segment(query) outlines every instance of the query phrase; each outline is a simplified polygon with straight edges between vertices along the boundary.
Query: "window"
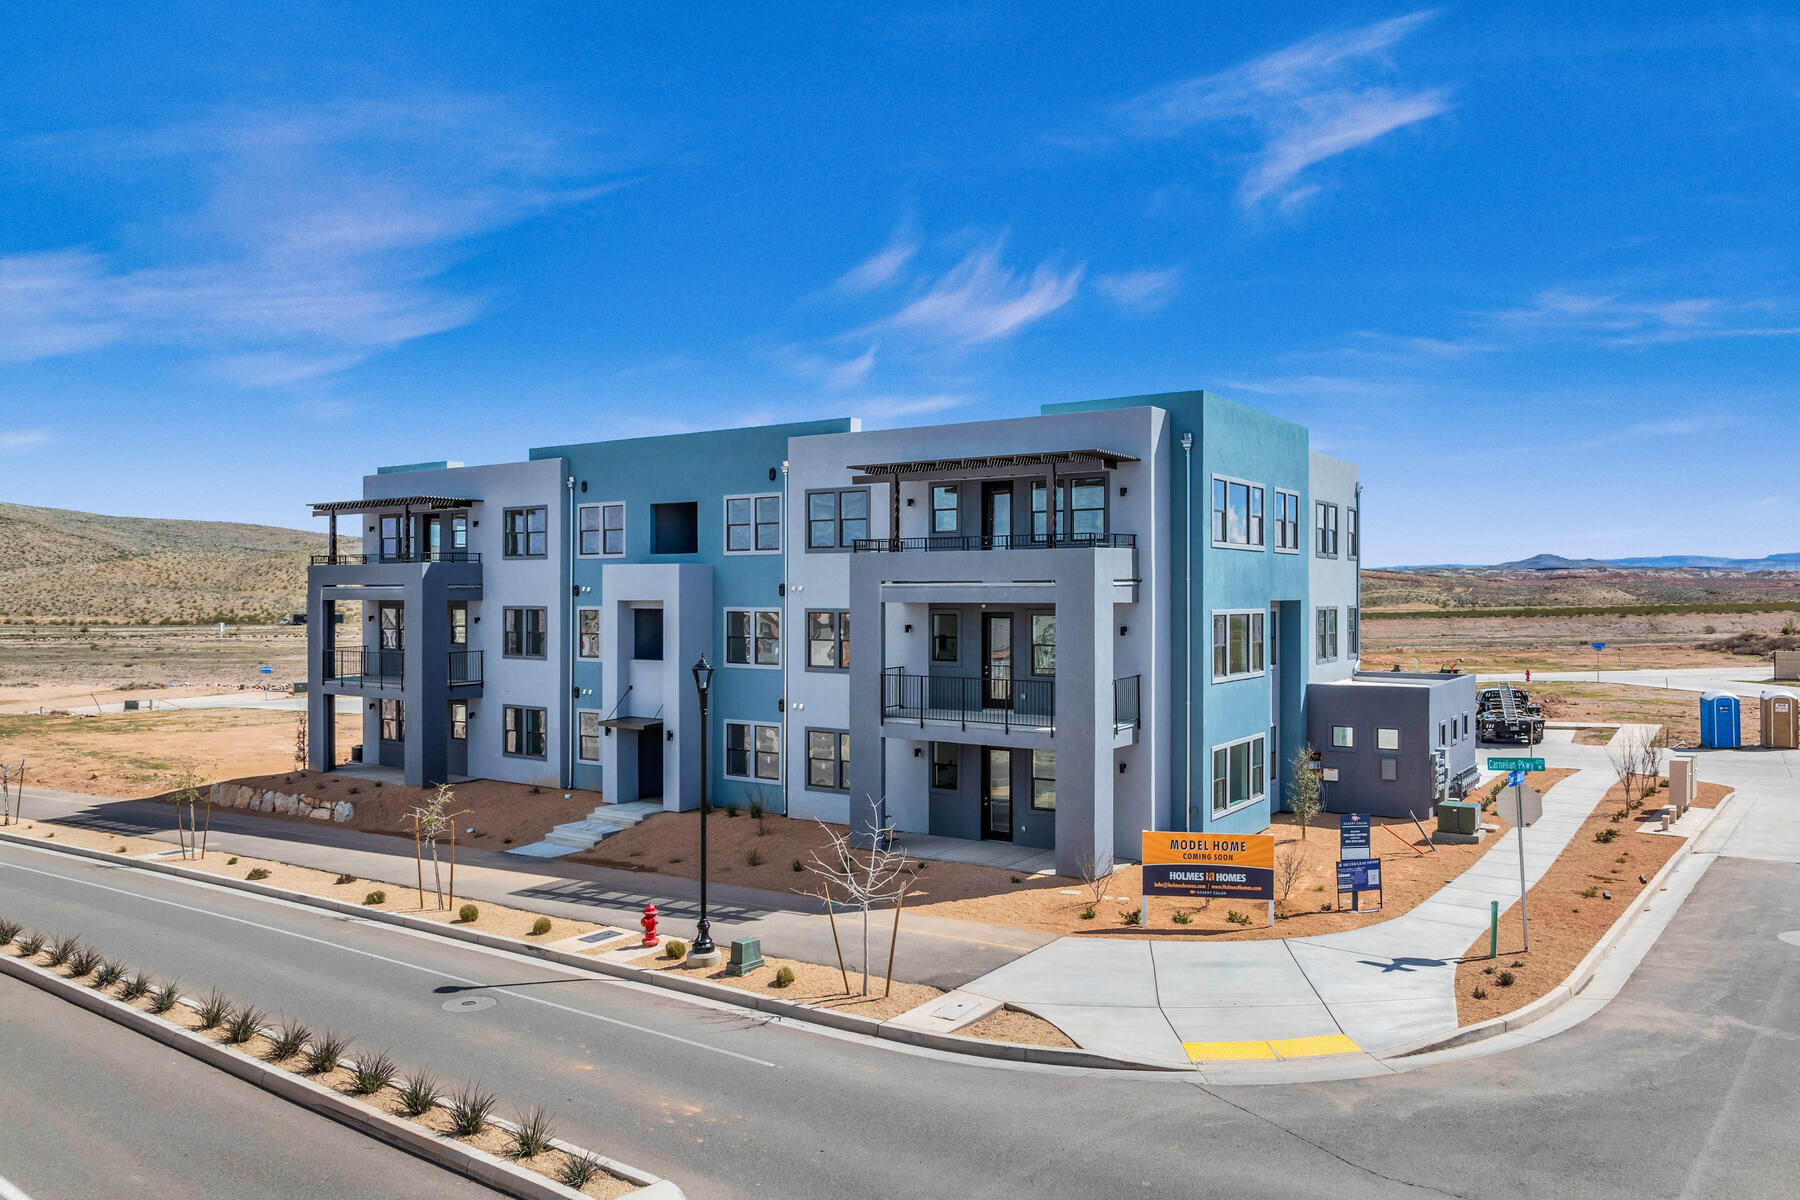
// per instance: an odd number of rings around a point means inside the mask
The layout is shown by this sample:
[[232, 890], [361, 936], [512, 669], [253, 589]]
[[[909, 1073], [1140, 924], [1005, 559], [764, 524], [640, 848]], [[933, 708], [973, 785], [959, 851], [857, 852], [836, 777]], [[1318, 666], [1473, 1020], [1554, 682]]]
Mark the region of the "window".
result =
[[1055, 750], [1036, 749], [1031, 752], [1031, 806], [1033, 810], [1055, 812], [1056, 805]]
[[1258, 675], [1265, 671], [1265, 645], [1264, 632], [1266, 615], [1261, 609], [1237, 612], [1215, 612], [1212, 621], [1212, 677], [1215, 682]]
[[727, 609], [725, 613], [726, 625], [726, 665], [776, 667], [780, 666], [780, 612], [776, 610]]
[[943, 790], [956, 790], [958, 785], [959, 747], [953, 743], [932, 742], [930, 746], [931, 768], [930, 786], [934, 789]]
[[725, 722], [726, 772], [727, 777], [780, 781], [780, 727], [773, 725], [739, 722]]
[[1106, 486], [1104, 477], [1079, 478], [1070, 482], [1070, 526], [1074, 539], [1101, 537], [1105, 534]]
[[808, 786], [815, 789], [848, 791], [849, 753], [849, 733], [844, 731], [822, 730], [807, 730]]
[[447, 609], [449, 632], [449, 641], [452, 646], [465, 646], [468, 640], [468, 611], [466, 603], [450, 603]]
[[503, 655], [510, 657], [544, 657], [546, 652], [546, 610], [542, 608], [520, 608], [508, 607], [503, 609]]
[[1334, 749], [1353, 749], [1355, 744], [1354, 727], [1346, 725], [1333, 725], [1331, 733], [1331, 744]]
[[867, 489], [840, 489], [838, 490], [809, 492], [807, 496], [808, 514], [808, 550], [851, 549], [855, 541], [869, 538], [869, 493]]
[[1215, 476], [1213, 482], [1212, 542], [1217, 546], [1236, 546], [1259, 549], [1264, 545], [1264, 490], [1262, 486]]
[[467, 739], [468, 711], [467, 700], [451, 700], [449, 704], [449, 737], [453, 740], [463, 741]]
[[1054, 614], [1033, 614], [1030, 619], [1031, 651], [1031, 669], [1033, 674], [1041, 676], [1051, 676], [1055, 675], [1056, 653], [1055, 636], [1056, 620]]
[[933, 534], [956, 533], [959, 528], [959, 518], [958, 505], [959, 494], [957, 485], [934, 485], [931, 490], [931, 513], [932, 523], [931, 530]]
[[546, 709], [505, 705], [503, 712], [504, 735], [503, 740], [503, 753], [509, 756], [542, 758], [546, 756]]
[[659, 555], [693, 554], [698, 552], [698, 503], [690, 501], [652, 504], [652, 553]]
[[1217, 817], [1245, 804], [1263, 800], [1266, 795], [1266, 735], [1259, 734], [1252, 737], [1214, 748], [1212, 768], [1212, 814]]
[[547, 553], [547, 508], [541, 507], [506, 509], [503, 515], [503, 552], [506, 557], [545, 557]]
[[1318, 608], [1316, 612], [1316, 659], [1321, 662], [1335, 660], [1338, 656], [1338, 610], [1334, 608]]
[[813, 669], [834, 670], [848, 670], [850, 666], [849, 611], [814, 611], [807, 613], [808, 667]]
[[1441, 747], [1448, 744], [1448, 739], [1446, 735], [1446, 726], [1444, 722], [1440, 721], [1438, 728], [1438, 745]]
[[585, 557], [604, 556], [622, 556], [625, 551], [625, 505], [621, 502], [593, 505], [583, 505], [578, 510], [578, 554]]
[[[1032, 537], [1045, 540], [1048, 518], [1045, 505], [1046, 487], [1045, 482], [1032, 482], [1030, 492]], [[1059, 481], [1055, 488], [1055, 531], [1059, 541], [1066, 536], [1065, 485]]]
[[931, 617], [932, 647], [931, 661], [941, 663], [956, 663], [959, 659], [958, 616], [957, 612], [932, 612]]
[[1465, 739], [1469, 737], [1470, 731], [1470, 714], [1464, 713], [1461, 718], [1462, 734]]
[[753, 496], [735, 496], [725, 498], [725, 553], [777, 553], [780, 549], [781, 499], [779, 493]]
[[1345, 528], [1347, 557], [1351, 559], [1358, 559], [1360, 547], [1360, 528], [1359, 509], [1355, 507], [1348, 507], [1345, 511]]
[[1299, 542], [1299, 496], [1295, 493], [1276, 489], [1274, 495], [1275, 549], [1284, 552], [1298, 552], [1301, 548]]
[[633, 609], [633, 659], [640, 661], [661, 661], [663, 657], [663, 613], [661, 607], [641, 607]]
[[385, 561], [396, 561], [401, 559], [403, 554], [402, 522], [399, 516], [382, 516], [379, 521], [380, 529], [380, 557]]
[[454, 551], [466, 551], [468, 547], [468, 535], [469, 519], [466, 514], [455, 514], [450, 519], [450, 548]]
[[380, 740], [397, 742], [404, 740], [404, 706], [402, 701], [397, 699], [382, 699], [380, 703], [379, 713], [380, 717]]
[[1339, 548], [1338, 505], [1320, 502], [1316, 506], [1317, 542], [1316, 551], [1319, 557], [1338, 557]]
[[1356, 607], [1348, 607], [1346, 611], [1346, 631], [1348, 651], [1352, 657], [1360, 654], [1360, 610]]
[[596, 711], [577, 711], [577, 756], [579, 761], [593, 763], [601, 762], [600, 743], [602, 735], [601, 714]]
[[1383, 751], [1398, 751], [1400, 747], [1400, 730], [1396, 727], [1377, 727], [1375, 749]]
[[601, 610], [597, 608], [579, 608], [578, 613], [578, 637], [577, 650], [578, 658], [589, 660], [597, 660], [601, 657], [600, 646], [600, 626]]

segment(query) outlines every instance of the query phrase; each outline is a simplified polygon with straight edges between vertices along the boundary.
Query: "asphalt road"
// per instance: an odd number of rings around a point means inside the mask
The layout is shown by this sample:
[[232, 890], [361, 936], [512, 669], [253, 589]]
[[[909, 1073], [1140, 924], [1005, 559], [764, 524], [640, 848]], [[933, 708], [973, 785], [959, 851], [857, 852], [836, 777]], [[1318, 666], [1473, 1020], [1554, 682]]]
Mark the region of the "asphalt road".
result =
[[[692, 1197], [778, 1196], [1287, 1197], [1729, 1197], [1738, 1200], [1795, 1195], [1800, 1125], [1792, 1119], [1791, 1081], [1800, 1075], [1800, 948], [1776, 938], [1800, 926], [1798, 865], [1720, 858], [1618, 999], [1585, 1024], [1522, 1050], [1390, 1077], [1288, 1086], [1205, 1088], [1195, 1078], [1031, 1068], [953, 1058], [804, 1029], [615, 980], [573, 979], [551, 965], [142, 872], [0, 846], [0, 912], [50, 930], [78, 933], [113, 956], [342, 1032], [455, 1080], [476, 1079], [514, 1104], [542, 1103], [557, 1112], [562, 1135], [678, 1181]], [[444, 1003], [473, 995], [497, 1002], [481, 1011], [450, 1013]]]
[[136, 1194], [225, 1200], [367, 1196], [434, 1200], [492, 1198], [496, 1193], [315, 1115], [19, 981], [0, 977], [0, 1177], [34, 1200], [75, 1200]]

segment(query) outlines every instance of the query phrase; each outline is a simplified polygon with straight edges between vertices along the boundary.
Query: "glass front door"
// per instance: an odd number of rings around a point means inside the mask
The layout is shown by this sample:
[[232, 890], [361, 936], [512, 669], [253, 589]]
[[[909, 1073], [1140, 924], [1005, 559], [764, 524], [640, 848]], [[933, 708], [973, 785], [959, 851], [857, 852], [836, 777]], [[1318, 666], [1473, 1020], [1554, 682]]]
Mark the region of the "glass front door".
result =
[[983, 486], [983, 534], [993, 544], [1004, 544], [1011, 534], [1012, 496], [1012, 485], [1008, 483], [988, 483]]
[[998, 708], [1010, 707], [1013, 693], [1013, 619], [1011, 613], [988, 613], [984, 615], [983, 707]]
[[986, 840], [1012, 841], [1013, 833], [1012, 808], [1011, 752], [1005, 749], [983, 748], [982, 837]]

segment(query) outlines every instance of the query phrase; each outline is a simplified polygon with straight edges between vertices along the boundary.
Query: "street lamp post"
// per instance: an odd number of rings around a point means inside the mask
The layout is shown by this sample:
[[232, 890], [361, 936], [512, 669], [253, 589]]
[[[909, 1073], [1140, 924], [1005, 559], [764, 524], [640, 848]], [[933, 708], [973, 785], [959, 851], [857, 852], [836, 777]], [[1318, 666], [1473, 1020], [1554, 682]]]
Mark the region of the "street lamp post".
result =
[[711, 938], [707, 902], [708, 861], [707, 822], [708, 749], [710, 684], [714, 669], [703, 654], [691, 669], [697, 691], [700, 719], [699, 743], [700, 751], [700, 914], [688, 961], [700, 966], [716, 964], [722, 957]]

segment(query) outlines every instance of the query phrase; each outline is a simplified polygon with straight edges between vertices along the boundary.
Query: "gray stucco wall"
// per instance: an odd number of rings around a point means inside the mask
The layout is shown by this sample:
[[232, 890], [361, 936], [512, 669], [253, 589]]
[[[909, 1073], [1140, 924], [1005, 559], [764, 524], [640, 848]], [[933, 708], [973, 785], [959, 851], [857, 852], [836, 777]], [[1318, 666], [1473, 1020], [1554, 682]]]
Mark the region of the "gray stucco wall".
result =
[[[1330, 812], [1364, 812], [1384, 816], [1426, 815], [1433, 801], [1433, 750], [1446, 748], [1451, 778], [1476, 762], [1472, 721], [1475, 698], [1475, 676], [1363, 672], [1347, 681], [1311, 684], [1308, 689], [1308, 737], [1324, 768], [1335, 768], [1340, 778], [1325, 785], [1325, 800]], [[1390, 752], [1377, 748], [1377, 730], [1383, 727], [1399, 729], [1399, 750]], [[1355, 745], [1347, 749], [1332, 747], [1333, 726], [1352, 728]], [[1388, 781], [1381, 776], [1383, 760], [1393, 761], [1395, 778]], [[1438, 732], [1441, 723], [1447, 736], [1440, 744]], [[1469, 734], [1461, 732], [1465, 717], [1469, 718]]]

